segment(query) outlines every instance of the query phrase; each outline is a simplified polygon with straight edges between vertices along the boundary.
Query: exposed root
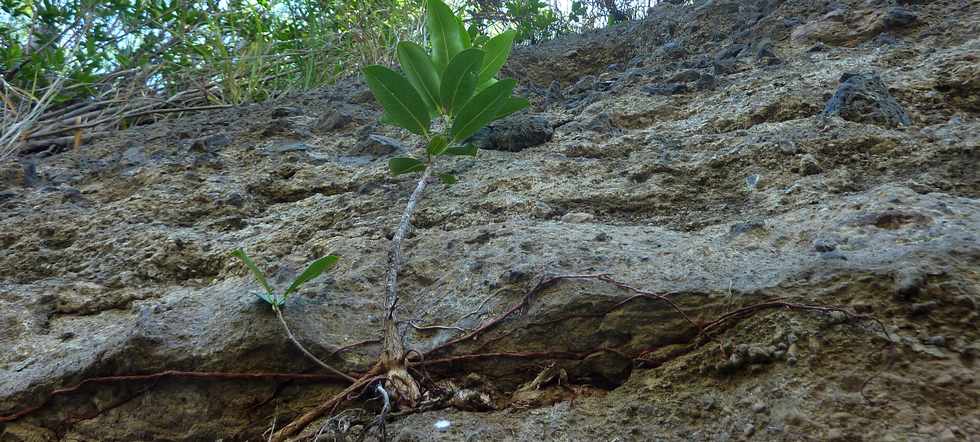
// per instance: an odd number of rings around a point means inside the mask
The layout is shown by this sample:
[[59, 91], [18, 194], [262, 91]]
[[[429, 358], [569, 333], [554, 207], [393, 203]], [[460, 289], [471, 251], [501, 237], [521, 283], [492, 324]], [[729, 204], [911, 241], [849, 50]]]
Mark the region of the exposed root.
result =
[[284, 441], [288, 438], [294, 436], [304, 429], [311, 423], [317, 419], [327, 414], [332, 414], [340, 404], [344, 402], [350, 394], [360, 391], [372, 383], [385, 378], [385, 376], [380, 375], [383, 367], [377, 363], [370, 371], [344, 390], [318, 406], [297, 418], [277, 432], [269, 439], [273, 442], [280, 442]]
[[[171, 371], [148, 375], [118, 376], [88, 379], [72, 387], [56, 390], [40, 405], [6, 416], [0, 416], [0, 422], [15, 420], [40, 408], [55, 396], [72, 392], [89, 383], [105, 383], [130, 380], [154, 380], [166, 377], [242, 380], [257, 379], [306, 380], [318, 381], [343, 379], [352, 382], [345, 390], [297, 418], [270, 437], [271, 441], [283, 441], [298, 434], [311, 423], [322, 416], [334, 413], [340, 405], [371, 389], [383, 396], [383, 407], [377, 425], [381, 425], [382, 437], [386, 437], [383, 421], [390, 413], [395, 404], [408, 412], [421, 404], [423, 393], [409, 369], [458, 364], [489, 359], [523, 359], [580, 361], [597, 352], [613, 352], [633, 361], [635, 367], [655, 367], [695, 350], [743, 320], [763, 311], [781, 309], [843, 315], [844, 320], [870, 320], [880, 326], [891, 346], [894, 342], [883, 323], [873, 316], [854, 313], [841, 307], [796, 303], [781, 299], [774, 299], [738, 308], [707, 322], [695, 321], [672, 300], [669, 294], [660, 294], [642, 290], [616, 280], [606, 274], [582, 274], [545, 277], [523, 296], [521, 301], [476, 328], [433, 348], [425, 353], [405, 350], [392, 315], [398, 295], [386, 297], [387, 312], [382, 352], [377, 363], [367, 373], [356, 379], [337, 371], [330, 375], [259, 373], [200, 373]], [[564, 281], [582, 281], [586, 280], [604, 282], [634, 294], [604, 311], [577, 316], [602, 317], [622, 308], [638, 299], [651, 299], [665, 303], [691, 325], [691, 336], [683, 346], [679, 346], [666, 354], [656, 354], [652, 349], [630, 354], [615, 348], [600, 348], [586, 352], [480, 352], [431, 358], [462, 343], [476, 340], [486, 333], [500, 326], [513, 316], [524, 313], [542, 292]], [[504, 332], [504, 336], [526, 327], [546, 324], [532, 323]], [[374, 343], [379, 341], [364, 341], [337, 350]], [[396, 265], [400, 258], [393, 252], [392, 257]], [[425, 187], [420, 181], [417, 192]], [[286, 327], [287, 332], [295, 343], [295, 339]], [[403, 231], [395, 239], [404, 238]], [[389, 283], [393, 279], [389, 273]]]
[[8, 415], [0, 415], [0, 422], [8, 422], [16, 420], [28, 415], [40, 409], [56, 397], [72, 393], [89, 384], [106, 384], [137, 381], [155, 381], [165, 378], [176, 378], [225, 381], [232, 380], [254, 381], [261, 380], [299, 380], [311, 382], [334, 382], [341, 379], [336, 375], [279, 373], [237, 373], [215, 372], [194, 372], [170, 370], [156, 373], [139, 375], [124, 375], [89, 378], [71, 386], [54, 390], [38, 405], [28, 407]]

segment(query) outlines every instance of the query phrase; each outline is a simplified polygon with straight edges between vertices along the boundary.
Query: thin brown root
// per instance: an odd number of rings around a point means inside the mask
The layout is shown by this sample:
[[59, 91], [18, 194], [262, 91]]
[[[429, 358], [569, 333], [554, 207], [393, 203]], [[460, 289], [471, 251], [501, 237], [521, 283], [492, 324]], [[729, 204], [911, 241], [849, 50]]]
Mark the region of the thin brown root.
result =
[[53, 399], [58, 396], [70, 394], [89, 384], [106, 384], [135, 381], [154, 381], [170, 377], [175, 378], [213, 380], [299, 380], [315, 382], [334, 381], [340, 380], [336, 375], [279, 373], [235, 373], [213, 372], [194, 372], [169, 370], [157, 373], [138, 375], [124, 375], [89, 378], [71, 386], [54, 390], [39, 404], [7, 415], [0, 415], [0, 422], [8, 422], [16, 420], [28, 415], [42, 408]]

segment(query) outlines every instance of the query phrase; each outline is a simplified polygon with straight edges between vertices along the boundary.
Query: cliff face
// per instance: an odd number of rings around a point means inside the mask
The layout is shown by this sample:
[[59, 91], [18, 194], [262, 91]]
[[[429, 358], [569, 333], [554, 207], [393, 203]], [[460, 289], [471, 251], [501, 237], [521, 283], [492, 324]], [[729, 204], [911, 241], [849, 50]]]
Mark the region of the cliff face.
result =
[[[534, 103], [533, 112], [514, 116], [477, 135], [481, 155], [439, 165], [461, 178], [454, 187], [433, 186], [416, 215], [414, 235], [407, 243], [400, 309], [411, 347], [425, 353], [521, 303], [530, 301], [488, 334], [427, 358], [496, 352], [497, 356], [419, 368], [430, 392], [456, 395], [433, 409], [391, 419], [387, 433], [397, 440], [970, 440], [980, 433], [980, 380], [978, 374], [980, 291], [980, 5], [975, 1], [708, 1], [690, 5], [662, 4], [643, 22], [518, 50], [507, 68]], [[413, 182], [386, 175], [386, 159], [418, 145], [411, 135], [377, 123], [381, 111], [361, 82], [351, 82], [269, 103], [193, 115], [130, 129], [72, 151], [20, 159], [0, 166], [0, 416], [41, 403], [52, 390], [92, 377], [172, 371], [315, 373], [314, 366], [290, 345], [272, 312], [249, 293], [259, 289], [229, 252], [243, 245], [283, 285], [308, 261], [331, 252], [342, 256], [341, 265], [288, 301], [285, 318], [310, 350], [348, 372], [365, 371], [376, 356], [386, 247]], [[344, 388], [335, 383], [165, 378], [85, 385], [20, 419], [0, 424], [0, 440], [254, 440]], [[312, 425], [306, 435], [357, 441], [380, 406], [367, 394], [341, 415]], [[789, 306], [837, 306], [878, 321], [827, 311], [782, 308], [755, 312], [699, 338], [699, 329], [733, 311], [775, 298]], [[561, 281], [526, 299], [525, 294], [547, 275], [600, 274], [671, 299], [689, 320], [659, 299], [594, 279]], [[549, 358], [511, 357], [548, 351]]]

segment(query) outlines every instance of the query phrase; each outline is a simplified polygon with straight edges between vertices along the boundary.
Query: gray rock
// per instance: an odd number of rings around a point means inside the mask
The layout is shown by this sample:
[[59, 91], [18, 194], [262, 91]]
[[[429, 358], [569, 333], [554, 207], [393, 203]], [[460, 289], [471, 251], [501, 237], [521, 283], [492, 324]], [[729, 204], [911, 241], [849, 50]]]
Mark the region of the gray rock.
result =
[[0, 189], [12, 187], [31, 187], [36, 180], [36, 168], [32, 163], [28, 162], [8, 161], [0, 165]]
[[822, 173], [823, 171], [819, 164], [813, 155], [807, 154], [800, 158], [800, 162], [799, 169], [801, 175], [806, 176], [816, 175]]
[[754, 364], [764, 364], [769, 363], [772, 361], [775, 348], [764, 347], [756, 345], [752, 345], [747, 348], [745, 355], [748, 361]]
[[938, 335], [936, 336], [932, 336], [928, 337], [925, 341], [927, 344], [936, 346], [941, 347], [945, 347], [946, 343], [946, 336]]
[[673, 40], [666, 43], [656, 50], [656, 55], [668, 59], [676, 59], [684, 57], [688, 55], [687, 51], [680, 42]]
[[200, 152], [214, 152], [218, 150], [222, 147], [231, 144], [232, 140], [229, 136], [223, 133], [211, 135], [192, 140], [190, 144], [192, 150]]
[[868, 73], [846, 73], [841, 77], [839, 88], [828, 102], [824, 110], [824, 115], [838, 116], [846, 120], [879, 125], [889, 127], [894, 127], [911, 124], [910, 118], [906, 112], [890, 93], [878, 74]]
[[374, 97], [372, 92], [368, 88], [364, 88], [358, 90], [349, 96], [349, 102], [353, 104], [365, 104], [374, 101]]
[[274, 108], [271, 114], [273, 118], [280, 118], [292, 116], [301, 115], [302, 114], [302, 110], [296, 107], [288, 106], [279, 106]]
[[561, 217], [561, 222], [566, 223], [574, 223], [578, 224], [585, 223], [590, 223], [594, 221], [595, 217], [593, 214], [577, 212], [570, 212], [572, 213], [567, 213]]
[[404, 152], [409, 150], [407, 146], [397, 140], [377, 134], [369, 133], [365, 133], [357, 143], [353, 147], [350, 153], [357, 155], [366, 155], [378, 157], [389, 156], [399, 152]]
[[695, 85], [695, 89], [699, 91], [705, 91], [714, 90], [717, 85], [716, 76], [709, 74], [701, 74], [700, 78], [696, 81]]
[[910, 306], [910, 314], [914, 316], [919, 316], [926, 315], [930, 313], [938, 307], [939, 303], [935, 301], [928, 301], [930, 302], [916, 303]]
[[896, 299], [906, 301], [913, 299], [921, 293], [928, 283], [927, 276], [924, 272], [917, 268], [904, 268], [895, 272], [894, 278], [895, 288], [894, 294]]
[[647, 85], [642, 88], [643, 91], [651, 95], [673, 95], [687, 92], [688, 90], [687, 86], [682, 83], [670, 83], [668, 84], [663, 84]]
[[484, 149], [516, 152], [546, 143], [552, 139], [554, 130], [548, 120], [539, 115], [517, 114], [494, 123], [484, 129], [475, 137], [477, 146]]
[[560, 100], [563, 96], [560, 82], [557, 80], [553, 80], [549, 86], [546, 92], [546, 101], [551, 102], [555, 102]]
[[888, 10], [882, 20], [886, 29], [893, 29], [906, 27], [914, 23], [918, 20], [918, 15], [907, 9], [899, 7], [895, 7]]
[[835, 251], [837, 245], [835, 241], [828, 239], [824, 239], [816, 239], [813, 243], [813, 247], [815, 251], [823, 253]]
[[315, 131], [319, 133], [324, 133], [333, 131], [344, 127], [352, 122], [353, 118], [349, 113], [335, 109], [330, 109], [318, 118], [315, 127]]
[[686, 83], [698, 81], [701, 77], [701, 73], [696, 70], [690, 69], [679, 72], [673, 76], [668, 80], [668, 83]]
[[754, 52], [754, 57], [757, 65], [764, 66], [769, 66], [781, 64], [782, 60], [776, 54], [773, 44], [769, 41], [756, 45]]
[[589, 75], [582, 78], [573, 85], [570, 90], [569, 93], [573, 95], [582, 93], [590, 91], [594, 89], [596, 84], [596, 77], [592, 75]]

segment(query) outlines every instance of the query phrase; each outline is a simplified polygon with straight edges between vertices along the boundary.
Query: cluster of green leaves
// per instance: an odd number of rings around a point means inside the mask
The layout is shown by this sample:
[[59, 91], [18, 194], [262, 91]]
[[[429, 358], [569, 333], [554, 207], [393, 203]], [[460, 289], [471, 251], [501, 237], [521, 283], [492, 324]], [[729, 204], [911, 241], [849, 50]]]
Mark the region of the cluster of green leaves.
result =
[[316, 260], [312, 263], [298, 276], [294, 280], [286, 290], [280, 294], [277, 294], [270, 285], [265, 275], [243, 249], [238, 249], [231, 254], [240, 259], [250, 271], [265, 291], [265, 293], [254, 293], [257, 297], [271, 305], [273, 309], [277, 309], [284, 305], [290, 294], [294, 293], [304, 284], [320, 275], [335, 266], [339, 259], [337, 255], [329, 255]]
[[[526, 99], [511, 96], [517, 81], [511, 79], [499, 80], [495, 78], [509, 56], [516, 34], [512, 29], [490, 38], [479, 35], [475, 27], [466, 28], [462, 20], [441, 0], [427, 0], [425, 23], [428, 34], [428, 49], [409, 41], [400, 42], [397, 46], [397, 56], [405, 75], [379, 65], [366, 66], [363, 71], [367, 84], [385, 111], [382, 121], [399, 126], [423, 137], [426, 143], [425, 159], [401, 157], [392, 159], [389, 164], [391, 172], [395, 175], [422, 171], [431, 165], [434, 157], [446, 155], [476, 155], [477, 148], [471, 144], [463, 145], [465, 141], [491, 122], [523, 109], [529, 105]], [[434, 118], [443, 118], [446, 123], [444, 132], [432, 134], [431, 127]], [[456, 178], [450, 175], [440, 175], [445, 184], [455, 184]]]

